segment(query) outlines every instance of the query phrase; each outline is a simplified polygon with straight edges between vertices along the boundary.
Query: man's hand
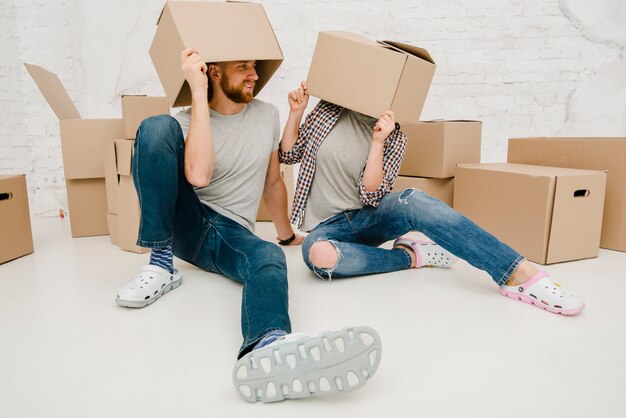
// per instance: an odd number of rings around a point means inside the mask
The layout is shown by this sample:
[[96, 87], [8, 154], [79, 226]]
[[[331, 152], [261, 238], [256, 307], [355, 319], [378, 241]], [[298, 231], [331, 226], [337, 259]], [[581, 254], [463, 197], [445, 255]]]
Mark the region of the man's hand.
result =
[[307, 85], [306, 81], [302, 81], [300, 87], [288, 93], [288, 100], [291, 112], [302, 112], [305, 110], [308, 103], [309, 96], [307, 90]]
[[395, 115], [393, 111], [388, 110], [382, 114], [380, 118], [374, 127], [373, 141], [383, 143], [390, 134], [395, 128]]
[[200, 94], [206, 96], [208, 88], [207, 66], [203, 58], [198, 54], [196, 50], [190, 48], [181, 52], [181, 68], [193, 94]]

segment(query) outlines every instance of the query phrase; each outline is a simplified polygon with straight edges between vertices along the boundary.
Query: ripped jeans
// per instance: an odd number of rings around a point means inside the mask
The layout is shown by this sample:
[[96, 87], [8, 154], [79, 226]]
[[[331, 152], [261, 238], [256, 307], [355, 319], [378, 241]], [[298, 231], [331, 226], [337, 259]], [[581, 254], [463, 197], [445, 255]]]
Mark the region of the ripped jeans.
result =
[[[504, 284], [522, 261], [524, 257], [461, 214], [439, 200], [417, 189], [408, 189], [401, 192], [392, 192], [382, 198], [377, 208], [366, 206], [360, 209], [345, 211], [332, 217], [315, 227], [305, 239], [302, 248], [303, 257], [306, 265], [320, 277], [328, 279], [389, 272], [411, 268], [411, 259], [407, 251], [399, 248], [390, 250], [377, 247], [385, 242], [399, 237], [411, 231], [419, 231], [439, 245], [474, 266], [487, 272], [499, 286]], [[328, 241], [335, 247], [339, 256], [337, 264], [333, 268], [323, 269], [313, 266], [309, 258], [312, 245], [318, 241]]]

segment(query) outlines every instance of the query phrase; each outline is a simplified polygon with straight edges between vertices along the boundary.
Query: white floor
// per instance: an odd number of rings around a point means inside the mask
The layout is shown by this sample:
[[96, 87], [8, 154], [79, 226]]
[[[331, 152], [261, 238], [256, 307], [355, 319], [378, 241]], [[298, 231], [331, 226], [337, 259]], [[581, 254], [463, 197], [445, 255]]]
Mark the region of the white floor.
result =
[[[626, 253], [601, 250], [599, 258], [548, 266], [547, 271], [563, 285], [586, 297], [587, 307], [578, 317], [561, 317], [500, 296], [489, 277], [462, 261], [449, 270], [430, 269], [322, 282], [303, 265], [299, 248], [287, 248], [290, 285], [290, 309], [294, 330], [317, 332], [349, 324], [375, 326], [383, 340], [383, 358], [377, 374], [361, 390], [339, 396], [269, 404], [248, 404], [239, 398], [231, 382], [231, 371], [239, 345], [240, 285], [178, 261], [185, 284], [145, 309], [122, 309], [113, 303], [117, 289], [133, 276], [147, 256], [125, 252], [109, 244], [108, 237], [71, 239], [67, 220], [33, 218], [35, 253], [0, 266], [0, 418], [104, 417], [317, 417], [321, 416], [390, 417], [625, 417], [626, 409]], [[258, 234], [267, 239], [274, 237], [272, 224], [258, 224]]]

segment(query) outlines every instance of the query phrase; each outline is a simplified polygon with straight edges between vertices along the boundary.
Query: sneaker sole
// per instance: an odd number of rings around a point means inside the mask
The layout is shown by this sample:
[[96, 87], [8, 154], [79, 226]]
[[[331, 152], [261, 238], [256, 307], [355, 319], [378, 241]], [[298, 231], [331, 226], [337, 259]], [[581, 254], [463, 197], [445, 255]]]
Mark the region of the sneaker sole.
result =
[[548, 306], [542, 303], [527, 296], [513, 293], [500, 289], [500, 292], [502, 295], [515, 300], [519, 300], [526, 303], [548, 311], [552, 313], [564, 315], [568, 316], [575, 315], [579, 313], [584, 309], [585, 305], [584, 304], [577, 308], [567, 310], [563, 309], [555, 308]]
[[117, 297], [115, 301], [118, 306], [133, 308], [142, 308], [147, 306], [153, 303], [162, 296], [170, 291], [175, 289], [181, 285], [183, 280], [182, 277], [179, 280], [171, 282], [170, 284], [166, 286], [156, 295], [147, 300], [140, 301], [124, 300], [118, 298]]
[[381, 340], [376, 331], [369, 327], [357, 326], [329, 332], [301, 340], [271, 345], [248, 353], [237, 362], [233, 370], [233, 382], [240, 396], [248, 402], [271, 402], [315, 396], [323, 396], [356, 390], [365, 384], [378, 368], [381, 356]]

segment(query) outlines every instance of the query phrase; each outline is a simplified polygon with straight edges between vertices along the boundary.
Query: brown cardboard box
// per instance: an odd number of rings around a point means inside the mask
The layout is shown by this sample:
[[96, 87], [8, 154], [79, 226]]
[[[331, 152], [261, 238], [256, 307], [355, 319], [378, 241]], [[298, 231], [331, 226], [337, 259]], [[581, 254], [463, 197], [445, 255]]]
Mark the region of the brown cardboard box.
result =
[[1, 175], [0, 181], [0, 264], [34, 252], [31, 228], [26, 179], [24, 175]]
[[442, 201], [451, 207], [453, 206], [454, 184], [454, 178], [445, 178], [441, 179], [435, 178], [413, 177], [398, 176], [395, 183], [393, 191], [401, 191], [410, 188], [416, 188]]
[[407, 135], [408, 139], [407, 147], [400, 170], [400, 175], [405, 176], [442, 178], [454, 177], [456, 164], [479, 163], [481, 154], [481, 133], [482, 123], [478, 121], [460, 121], [433, 121], [402, 124], [402, 132]]
[[307, 78], [308, 90], [311, 95], [370, 116], [377, 118], [386, 110], [393, 110], [397, 121], [401, 123], [418, 121], [435, 71], [435, 63], [426, 50], [412, 46], [391, 41], [375, 42], [354, 33], [341, 31], [322, 31], [319, 35]]
[[626, 251], [626, 138], [548, 138], [513, 138], [509, 140], [508, 153], [508, 161], [516, 163], [598, 170], [608, 170], [601, 239], [600, 246], [604, 248], [622, 251]]
[[107, 220], [111, 236], [111, 242], [125, 250], [138, 253], [147, 253], [150, 249], [137, 246], [136, 243], [138, 235], [140, 218], [140, 208], [138, 199], [131, 174], [131, 165], [134, 140], [117, 140], [115, 141], [108, 141], [104, 143], [104, 152], [108, 209]]
[[[281, 164], [280, 171], [287, 190], [288, 214], [291, 215], [292, 204], [294, 192], [294, 169], [293, 165], [285, 165]], [[273, 221], [270, 217], [263, 199], [261, 200], [258, 211], [256, 221]]]
[[457, 166], [455, 181], [454, 207], [485, 229], [532, 261], [543, 264], [547, 264], [593, 257], [598, 255], [606, 179], [606, 172], [504, 163], [470, 164]]
[[124, 139], [135, 139], [137, 130], [142, 121], [148, 117], [156, 115], [170, 115], [170, 110], [169, 103], [166, 97], [150, 97], [138, 95], [123, 95], [121, 101], [124, 135]]
[[191, 105], [190, 89], [180, 68], [180, 53], [187, 48], [193, 48], [208, 62], [215, 62], [256, 59], [258, 77], [254, 91], [255, 97], [282, 63], [283, 55], [262, 5], [254, 3], [234, 2], [211, 2], [167, 1], [157, 23], [157, 30], [150, 49], [150, 54], [166, 94], [172, 107]]
[[82, 119], [57, 75], [35, 65], [24, 64], [60, 121], [61, 142], [66, 183], [71, 231], [73, 237], [77, 237], [108, 234], [103, 162], [101, 149], [103, 140], [118, 139], [123, 138], [122, 119]]

